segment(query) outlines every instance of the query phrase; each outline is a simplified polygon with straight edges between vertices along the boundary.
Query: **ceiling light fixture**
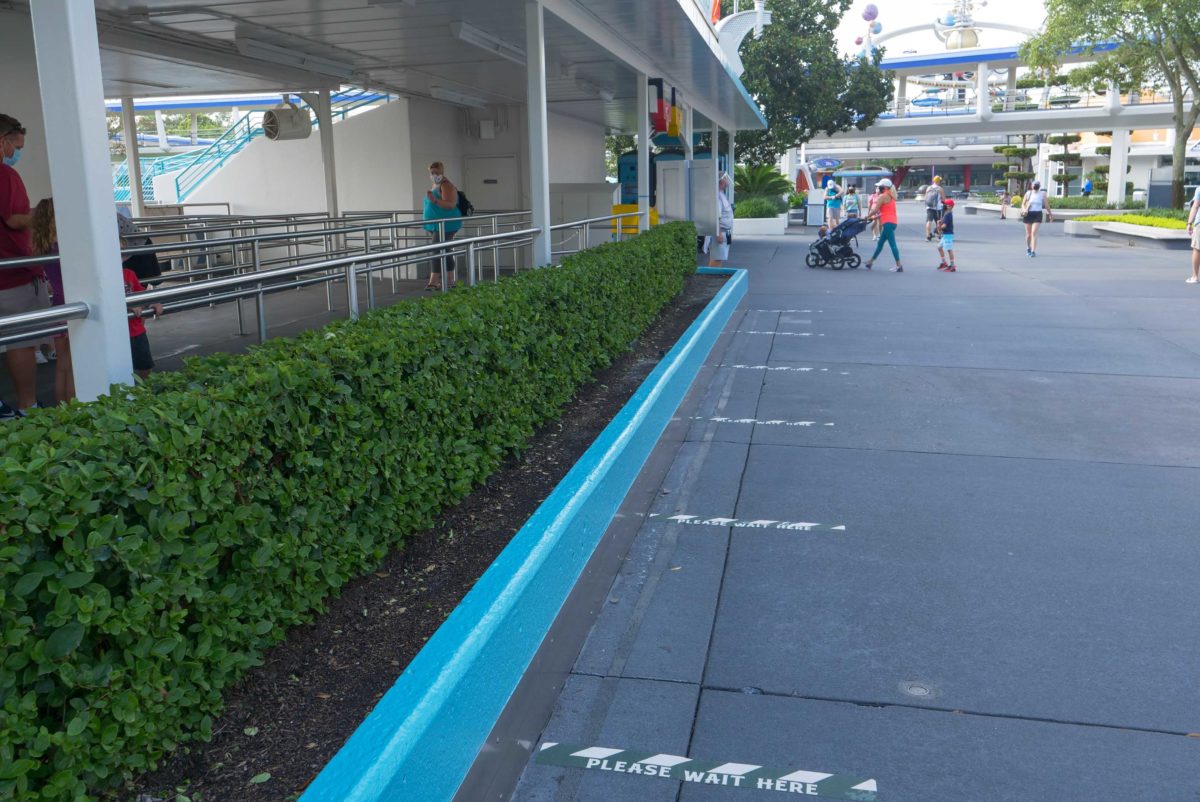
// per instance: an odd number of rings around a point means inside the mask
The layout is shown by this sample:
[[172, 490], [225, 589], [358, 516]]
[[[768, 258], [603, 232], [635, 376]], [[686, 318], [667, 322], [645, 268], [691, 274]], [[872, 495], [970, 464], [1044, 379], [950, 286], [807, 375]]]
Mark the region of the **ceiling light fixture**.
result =
[[468, 23], [460, 21], [450, 22], [450, 28], [452, 35], [462, 41], [522, 66], [526, 66], [526, 54], [524, 49], [504, 41], [499, 38]]
[[356, 73], [352, 64], [309, 54], [256, 39], [240, 37], [234, 40], [237, 50], [244, 56], [274, 63], [279, 65], [293, 67], [320, 74], [346, 79], [353, 79]]
[[430, 87], [430, 95], [436, 99], [468, 107], [482, 109], [487, 107], [487, 102], [485, 99], [465, 94], [458, 91], [435, 85]]
[[594, 84], [587, 80], [579, 77], [576, 81], [577, 87], [584, 93], [598, 97], [606, 102], [612, 102], [615, 97], [614, 92]]

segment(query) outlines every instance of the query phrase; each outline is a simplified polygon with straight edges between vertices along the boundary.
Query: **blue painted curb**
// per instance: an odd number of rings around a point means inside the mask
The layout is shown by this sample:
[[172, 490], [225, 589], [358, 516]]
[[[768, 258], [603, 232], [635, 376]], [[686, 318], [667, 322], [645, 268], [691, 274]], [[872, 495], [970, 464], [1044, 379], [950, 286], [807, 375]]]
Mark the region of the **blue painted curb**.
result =
[[436, 802], [453, 796], [611, 520], [748, 286], [746, 270], [700, 267], [698, 273], [728, 275], [730, 279], [477, 582], [383, 698], [303, 794], [300, 802]]

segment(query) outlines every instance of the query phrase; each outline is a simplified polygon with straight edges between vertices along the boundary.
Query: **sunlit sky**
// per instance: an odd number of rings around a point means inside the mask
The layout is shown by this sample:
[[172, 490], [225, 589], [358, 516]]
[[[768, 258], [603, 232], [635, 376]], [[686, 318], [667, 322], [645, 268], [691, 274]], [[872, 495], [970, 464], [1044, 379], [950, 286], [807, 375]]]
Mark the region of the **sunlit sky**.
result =
[[[872, 0], [879, 10], [878, 20], [882, 25], [881, 36], [886, 36], [890, 31], [922, 24], [931, 24], [935, 18], [944, 16], [956, 4], [945, 0], [922, 2], [918, 0]], [[987, 0], [987, 6], [982, 5], [982, 0], [974, 0], [974, 17], [977, 22], [996, 22], [1038, 28], [1045, 19], [1044, 0]], [[838, 29], [839, 48], [845, 53], [852, 54], [858, 51], [853, 39], [865, 35], [868, 23], [863, 20], [862, 13], [871, 0], [855, 0]], [[941, 50], [944, 46], [929, 29], [920, 33], [907, 34], [884, 42], [889, 55], [899, 55], [910, 48], [922, 53]], [[980, 45], [984, 47], [998, 47], [1017, 44], [1026, 37], [1021, 33], [985, 28], [980, 33]], [[753, 6], [751, 0], [743, 0], [745, 6]]]

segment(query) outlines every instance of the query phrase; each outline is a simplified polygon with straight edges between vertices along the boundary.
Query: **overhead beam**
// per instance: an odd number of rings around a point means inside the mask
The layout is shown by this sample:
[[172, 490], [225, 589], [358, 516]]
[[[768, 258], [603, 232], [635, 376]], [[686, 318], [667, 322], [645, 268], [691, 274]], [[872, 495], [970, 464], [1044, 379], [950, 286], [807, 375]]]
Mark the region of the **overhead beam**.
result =
[[[689, 82], [681, 81], [678, 76], [667, 72], [647, 54], [624, 40], [592, 13], [573, 0], [544, 0], [545, 9], [606, 51], [614, 58], [624, 63], [633, 71], [655, 77], [661, 77], [669, 83], [678, 86], [688, 86]], [[739, 127], [729, 109], [722, 109], [704, 97], [695, 97], [692, 92], [687, 98], [706, 119], [718, 121], [723, 127], [733, 128]], [[713, 52], [714, 59], [724, 58]]]

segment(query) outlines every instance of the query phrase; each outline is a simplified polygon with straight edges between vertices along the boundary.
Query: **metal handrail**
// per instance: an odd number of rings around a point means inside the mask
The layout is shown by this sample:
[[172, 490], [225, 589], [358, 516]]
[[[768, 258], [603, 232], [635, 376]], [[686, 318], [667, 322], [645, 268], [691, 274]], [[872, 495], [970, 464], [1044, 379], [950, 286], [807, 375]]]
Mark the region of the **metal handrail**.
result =
[[[174, 241], [119, 249], [123, 257], [146, 253], [190, 251], [225, 251], [231, 246], [283, 242], [291, 240], [298, 244], [309, 244], [317, 239], [343, 235], [418, 227], [423, 227], [429, 220], [410, 220], [395, 222], [383, 222], [332, 229], [325, 228], [301, 232], [283, 232], [216, 239], [207, 239], [192, 241]], [[0, 269], [38, 265], [58, 260], [56, 255], [44, 255], [0, 260]], [[504, 217], [529, 215], [529, 212], [511, 212], [492, 215], [476, 215], [462, 220], [467, 221], [498, 219]], [[148, 237], [159, 235], [140, 232], [138, 233]], [[271, 224], [274, 228], [280, 224]], [[225, 226], [217, 229], [230, 228]]]
[[[360, 276], [399, 266], [428, 260], [429, 253], [441, 256], [463, 252], [467, 255], [471, 285], [475, 283], [475, 249], [478, 245], [517, 247], [527, 246], [542, 229], [528, 228], [504, 233], [479, 236], [455, 241], [452, 247], [442, 242], [385, 251], [370, 252], [294, 266], [262, 270], [176, 287], [146, 291], [127, 296], [126, 304], [140, 306], [179, 299], [177, 303], [167, 305], [165, 310], [173, 311], [254, 297], [258, 298], [258, 332], [260, 341], [266, 339], [265, 309], [261, 301], [266, 294], [323, 283], [346, 282], [351, 320], [358, 317], [357, 280]], [[74, 302], [61, 306], [0, 318], [0, 344], [39, 339], [68, 331], [61, 321], [87, 317], [91, 309], [86, 303]], [[344, 267], [345, 271], [292, 281], [265, 283], [275, 279], [297, 278], [309, 273], [333, 270]], [[53, 320], [57, 325], [29, 331], [26, 327]], [[10, 261], [35, 262], [48, 261], [44, 256]], [[368, 282], [368, 300], [373, 307], [373, 293]], [[499, 277], [498, 263], [494, 266], [496, 281]], [[384, 263], [362, 268], [362, 263]], [[224, 293], [212, 292], [223, 289], [232, 290]]]

